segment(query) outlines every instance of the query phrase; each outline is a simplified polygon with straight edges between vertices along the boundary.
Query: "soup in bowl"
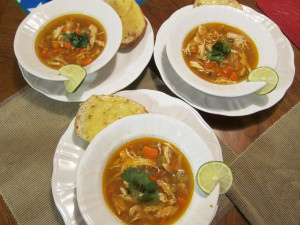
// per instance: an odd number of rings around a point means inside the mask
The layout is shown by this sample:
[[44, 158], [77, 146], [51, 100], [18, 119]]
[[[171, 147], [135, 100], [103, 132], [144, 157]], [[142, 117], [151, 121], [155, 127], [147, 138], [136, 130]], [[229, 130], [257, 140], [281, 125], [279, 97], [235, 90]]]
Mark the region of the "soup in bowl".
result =
[[38, 35], [35, 42], [35, 51], [40, 60], [44, 65], [57, 70], [63, 66], [70, 64], [76, 64], [83, 67], [88, 65], [95, 61], [103, 51], [105, 49], [106, 41], [106, 32], [101, 23], [91, 17], [80, 14], [68, 14], [60, 17], [52, 21], [41, 30]]
[[126, 224], [171, 224], [180, 218], [188, 207], [194, 191], [194, 186], [193, 173], [190, 165], [184, 154], [175, 146], [169, 142], [161, 139], [150, 137], [144, 137], [130, 141], [123, 145], [112, 155], [107, 164], [104, 171], [102, 187], [104, 198], [109, 208], [118, 219]]
[[201, 224], [209, 224], [216, 213], [219, 192], [217, 188], [211, 195], [207, 196], [196, 186], [195, 176], [200, 165], [213, 159], [211, 153], [204, 140], [192, 129], [184, 123], [169, 117], [157, 114], [143, 114], [123, 118], [113, 123], [98, 134], [91, 142], [79, 165], [77, 177], [77, 198], [80, 211], [87, 224], [101, 224], [102, 220], [109, 224], [192, 224], [196, 219]]
[[180, 16], [171, 28], [166, 44], [166, 48], [168, 57], [172, 66], [182, 79], [194, 88], [209, 94], [224, 97], [235, 97], [249, 94], [256, 91], [266, 84], [263, 82], [248, 82], [246, 81], [250, 72], [260, 66], [267, 66], [271, 68], [276, 68], [278, 55], [274, 41], [268, 30], [257, 20], [247, 13], [228, 6], [219, 6], [203, 6], [192, 9], [188, 14]]
[[18, 28], [15, 36], [14, 45], [14, 50], [19, 63], [28, 72], [40, 78], [50, 80], [66, 80], [66, 78], [59, 75], [58, 70], [62, 66], [70, 64], [77, 64], [86, 68], [87, 74], [93, 73], [108, 63], [116, 53], [120, 46], [122, 35], [122, 26], [120, 18], [114, 10], [106, 3], [102, 1], [92, 0], [88, 1], [76, 0], [72, 1], [72, 5], [68, 0], [55, 0], [47, 3], [33, 10], [22, 22]]

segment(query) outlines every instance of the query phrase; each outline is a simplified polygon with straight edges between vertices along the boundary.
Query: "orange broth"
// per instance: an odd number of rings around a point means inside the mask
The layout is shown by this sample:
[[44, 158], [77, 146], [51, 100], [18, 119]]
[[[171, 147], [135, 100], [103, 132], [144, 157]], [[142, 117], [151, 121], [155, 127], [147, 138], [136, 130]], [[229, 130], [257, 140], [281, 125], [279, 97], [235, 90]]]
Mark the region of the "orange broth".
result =
[[[192, 72], [196, 74], [199, 77], [209, 82], [219, 84], [234, 84], [245, 80], [250, 72], [257, 67], [259, 56], [257, 48], [254, 42], [246, 33], [239, 29], [222, 23], [209, 23], [200, 25], [192, 30], [185, 38], [182, 46], [183, 50], [182, 52], [185, 62]], [[231, 52], [222, 62], [218, 62], [211, 60], [207, 57], [207, 54], [212, 51], [212, 46], [218, 41], [224, 43], [231, 48]], [[193, 67], [191, 62], [195, 65]]]
[[[192, 198], [194, 189], [194, 183], [192, 169], [188, 161], [182, 152], [176, 147], [170, 143], [160, 139], [150, 137], [146, 137], [133, 140], [125, 144], [115, 151], [109, 160], [104, 170], [102, 183], [104, 199], [112, 213], [121, 221], [126, 224], [140, 225], [149, 224], [160, 224], [167, 225], [172, 224], [178, 220], [185, 212]], [[149, 175], [148, 179], [157, 184], [157, 190], [159, 197], [147, 201], [143, 201], [137, 198], [146, 193], [138, 190], [135, 197], [130, 191], [129, 182], [123, 180], [123, 174], [130, 169], [141, 172], [142, 171]], [[138, 186], [142, 190], [143, 186]]]
[[93, 62], [102, 52], [105, 47], [106, 41], [106, 33], [103, 25], [93, 18], [85, 15], [77, 14], [72, 14], [68, 15], [65, 15], [55, 19], [46, 25], [39, 33], [35, 42], [35, 50], [38, 57], [42, 63], [51, 68], [56, 69], [69, 64], [76, 64], [82, 66], [86, 66]]

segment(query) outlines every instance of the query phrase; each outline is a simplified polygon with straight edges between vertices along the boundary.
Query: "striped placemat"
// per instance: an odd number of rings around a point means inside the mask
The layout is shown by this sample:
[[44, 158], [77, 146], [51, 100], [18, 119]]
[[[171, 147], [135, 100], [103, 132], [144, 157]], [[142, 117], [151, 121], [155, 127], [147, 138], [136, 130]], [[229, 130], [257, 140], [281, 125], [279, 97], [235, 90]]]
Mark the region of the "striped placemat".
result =
[[[0, 192], [19, 225], [26, 224], [30, 225], [35, 224], [63, 224], [62, 218], [54, 203], [51, 191], [51, 182], [53, 163], [53, 157], [58, 142], [74, 117], [79, 107], [79, 103], [70, 103], [55, 101], [45, 96], [29, 87], [25, 89], [11, 98], [0, 104], [1, 108], [0, 113], [0, 134], [1, 138], [0, 147]], [[137, 89], [153, 89], [170, 93], [170, 92], [159, 77], [150, 70], [146, 69], [141, 76], [126, 89], [130, 90]], [[233, 205], [225, 195], [220, 197], [219, 209], [213, 222], [215, 224], [231, 209]], [[230, 149], [221, 142], [223, 153], [223, 158], [229, 162], [233, 160], [234, 156]]]

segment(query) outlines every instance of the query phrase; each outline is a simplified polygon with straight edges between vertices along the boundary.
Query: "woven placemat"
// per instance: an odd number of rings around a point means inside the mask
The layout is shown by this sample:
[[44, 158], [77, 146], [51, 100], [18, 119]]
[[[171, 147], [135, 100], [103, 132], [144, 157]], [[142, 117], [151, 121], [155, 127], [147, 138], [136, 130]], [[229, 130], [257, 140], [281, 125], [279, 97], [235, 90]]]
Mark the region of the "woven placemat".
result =
[[300, 225], [300, 102], [274, 124], [240, 155], [230, 163], [234, 174], [234, 183], [227, 195], [234, 204], [242, 213], [249, 222], [254, 225]]
[[[62, 218], [53, 201], [51, 190], [51, 182], [53, 157], [58, 142], [78, 110], [79, 103], [68, 103], [56, 101], [45, 96], [29, 87], [25, 89], [5, 102], [1, 102], [0, 117], [0, 134], [1, 138], [0, 147], [0, 188], [1, 194], [12, 212], [18, 224], [38, 225], [39, 224], [63, 224]], [[154, 89], [166, 92], [170, 92], [158, 76], [150, 70], [146, 70], [135, 82], [130, 85], [127, 89]], [[223, 217], [233, 205], [226, 196], [221, 196], [219, 204], [219, 208], [213, 224]], [[231, 150], [221, 143], [224, 151], [223, 154], [224, 159], [232, 156]]]

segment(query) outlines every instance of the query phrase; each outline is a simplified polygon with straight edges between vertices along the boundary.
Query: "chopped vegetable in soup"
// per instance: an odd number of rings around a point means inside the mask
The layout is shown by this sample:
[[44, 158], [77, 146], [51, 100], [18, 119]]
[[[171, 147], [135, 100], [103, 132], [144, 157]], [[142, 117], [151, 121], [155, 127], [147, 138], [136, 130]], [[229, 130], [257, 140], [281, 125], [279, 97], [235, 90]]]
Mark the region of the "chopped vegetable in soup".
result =
[[195, 28], [188, 34], [183, 43], [183, 56], [186, 63], [191, 70], [199, 77], [207, 81], [218, 84], [233, 84], [245, 80], [250, 72], [257, 67], [259, 57], [256, 45], [253, 41], [247, 34], [240, 30], [231, 26], [219, 23], [209, 23], [203, 24]]
[[151, 224], [158, 224], [163, 225], [172, 224], [178, 220], [185, 212], [191, 200], [194, 189], [193, 173], [188, 161], [184, 155], [175, 146], [168, 142], [160, 139], [147, 137], [133, 140], [120, 147], [110, 158], [104, 170], [102, 186], [104, 198], [108, 206], [115, 216], [125, 224], [134, 224], [138, 225]]
[[54, 69], [58, 69], [63, 66], [69, 64], [76, 64], [82, 66], [86, 66], [95, 60], [102, 52], [106, 43], [106, 34], [102, 25], [94, 19], [88, 16], [77, 14], [72, 14], [59, 17], [48, 24], [41, 30], [36, 39], [35, 46], [36, 53], [41, 61], [42, 62], [49, 67]]

